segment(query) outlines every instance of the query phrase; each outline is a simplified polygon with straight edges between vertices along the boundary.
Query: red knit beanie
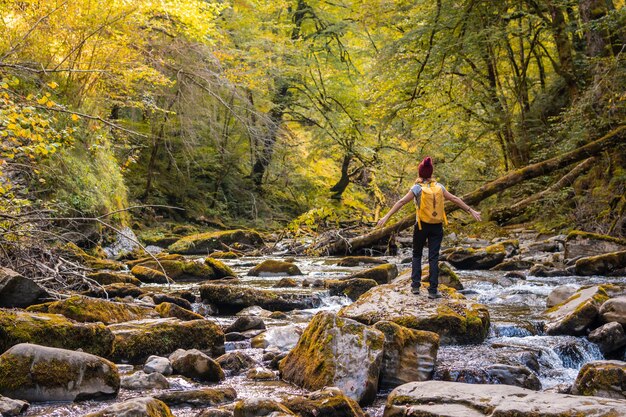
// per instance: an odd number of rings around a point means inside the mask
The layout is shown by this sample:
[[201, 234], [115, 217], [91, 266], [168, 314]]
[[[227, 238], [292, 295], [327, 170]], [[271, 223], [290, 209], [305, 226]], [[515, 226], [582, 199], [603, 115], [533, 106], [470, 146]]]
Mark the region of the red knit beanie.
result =
[[427, 179], [431, 177], [433, 172], [433, 166], [431, 157], [425, 157], [421, 163], [420, 164], [418, 169], [419, 175], [422, 179]]

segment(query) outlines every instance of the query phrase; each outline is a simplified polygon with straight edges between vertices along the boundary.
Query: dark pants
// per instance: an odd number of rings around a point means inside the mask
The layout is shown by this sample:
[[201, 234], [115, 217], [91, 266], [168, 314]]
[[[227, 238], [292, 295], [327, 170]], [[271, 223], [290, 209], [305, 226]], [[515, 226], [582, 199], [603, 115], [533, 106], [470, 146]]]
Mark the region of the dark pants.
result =
[[443, 225], [426, 223], [421, 222], [422, 230], [419, 230], [417, 223], [414, 228], [413, 239], [412, 270], [411, 279], [412, 277], [412, 287], [419, 287], [421, 284], [421, 261], [423, 249], [428, 240], [428, 251], [430, 292], [436, 292], [438, 286], [439, 266], [438, 268], [439, 253], [443, 236]]

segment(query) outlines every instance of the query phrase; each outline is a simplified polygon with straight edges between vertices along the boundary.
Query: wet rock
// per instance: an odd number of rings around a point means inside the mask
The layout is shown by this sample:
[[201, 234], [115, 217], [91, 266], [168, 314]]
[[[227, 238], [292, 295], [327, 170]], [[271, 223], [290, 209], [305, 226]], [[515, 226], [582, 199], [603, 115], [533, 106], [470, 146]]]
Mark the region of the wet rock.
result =
[[575, 294], [562, 303], [555, 306], [545, 311], [546, 321], [546, 333], [550, 335], [566, 334], [567, 335], [581, 335], [585, 334], [587, 329], [596, 321], [599, 315], [599, 307], [609, 298], [602, 287], [594, 286], [587, 288], [578, 290]]
[[228, 410], [214, 408], [212, 409], [207, 409], [202, 411], [194, 417], [233, 417], [234, 415], [232, 411]]
[[143, 283], [148, 283], [165, 284], [169, 282], [167, 276], [160, 270], [159, 270], [141, 265], [135, 265], [131, 270], [131, 272], [136, 279]]
[[142, 289], [134, 285], [126, 283], [121, 283], [115, 284], [106, 285], [101, 288], [94, 289], [83, 292], [82, 295], [93, 297], [110, 299], [111, 298], [126, 298], [124, 297], [138, 298], [145, 294], [145, 290]]
[[388, 397], [383, 417], [414, 417], [431, 416], [464, 417], [494, 416], [503, 417], [574, 417], [578, 416], [599, 417], [622, 416], [626, 401], [611, 400], [601, 398], [583, 397], [534, 391], [509, 385], [486, 385], [438, 381], [426, 381], [424, 382], [414, 382], [397, 387]]
[[527, 270], [533, 266], [534, 264], [532, 261], [520, 259], [511, 259], [513, 260], [508, 260], [501, 263], [491, 268], [491, 270], [498, 271], [514, 271]]
[[210, 254], [209, 257], [216, 259], [237, 259], [243, 256], [239, 254], [232, 251], [215, 251]]
[[273, 371], [260, 367], [256, 367], [251, 369], [246, 373], [246, 377], [249, 379], [258, 381], [263, 380], [273, 380], [277, 379], [277, 375]]
[[626, 296], [621, 296], [619, 297], [611, 298], [603, 304], [600, 309], [600, 315], [602, 316], [602, 320], [606, 322], [612, 322], [614, 321], [626, 326]]
[[285, 313], [280, 311], [273, 311], [268, 317], [277, 320], [286, 320], [288, 317], [289, 316]]
[[296, 309], [302, 309], [313, 308], [319, 306], [320, 302], [319, 296], [315, 295], [277, 293], [270, 290], [262, 290], [233, 286], [209, 284], [205, 284], [200, 287], [200, 293], [202, 300], [216, 306], [219, 310], [221, 314], [232, 314], [238, 312], [247, 307], [254, 306], [258, 306], [264, 309], [272, 311], [290, 311]]
[[154, 318], [158, 316], [153, 309], [127, 303], [116, 302], [95, 298], [76, 295], [66, 299], [62, 300], [29, 307], [26, 311], [60, 314], [70, 319], [80, 322], [101, 322], [105, 324], [117, 323], [148, 318]]
[[270, 417], [296, 416], [288, 408], [276, 401], [267, 399], [245, 398], [247, 399], [240, 400], [235, 404], [234, 411], [234, 417], [259, 417], [266, 416]]
[[410, 272], [407, 272], [390, 284], [380, 285], [372, 289], [362, 296], [354, 303], [341, 309], [338, 315], [353, 319], [365, 324], [371, 325], [379, 321], [390, 321], [409, 328], [434, 332], [440, 335], [440, 343], [449, 344], [480, 343], [486, 338], [489, 328], [489, 314], [485, 306], [466, 300], [454, 290], [442, 287], [443, 298], [436, 300], [430, 300], [426, 297], [413, 295], [410, 290]]
[[140, 390], [163, 389], [169, 389], [170, 385], [167, 379], [161, 373], [146, 373], [142, 371], [138, 371], [129, 376], [122, 377], [121, 382], [121, 387], [130, 390]]
[[83, 416], [85, 417], [174, 417], [166, 404], [161, 401], [151, 397], [140, 397], [136, 398], [130, 399], [120, 403], [116, 403], [100, 411]]
[[570, 272], [564, 269], [560, 269], [541, 264], [536, 264], [530, 269], [529, 274], [530, 276], [541, 277], [551, 277], [570, 276], [571, 274]]
[[141, 281], [129, 274], [125, 273], [101, 271], [87, 274], [87, 278], [91, 279], [101, 285], [106, 285], [120, 283], [126, 283], [131, 284], [137, 286], [141, 286]]
[[297, 281], [292, 278], [290, 278], [286, 277], [281, 279], [272, 287], [277, 288], [294, 288], [298, 286]]
[[166, 318], [170, 317], [177, 318], [184, 321], [198, 320], [202, 320], [205, 318], [203, 316], [190, 310], [181, 307], [175, 304], [167, 302], [165, 302], [156, 306], [155, 310], [161, 317]]
[[167, 355], [179, 348], [184, 349], [199, 349], [209, 351], [213, 355], [221, 355], [224, 351], [224, 337], [221, 327], [209, 320], [182, 321], [168, 317], [167, 319], [152, 319], [116, 324], [108, 326], [115, 336], [115, 345], [112, 357], [119, 361], [127, 361], [131, 363], [143, 363], [150, 355]]
[[439, 336], [435, 333], [410, 329], [388, 321], [380, 321], [374, 325], [374, 328], [382, 332], [385, 338], [384, 351], [379, 380], [380, 388], [394, 388], [407, 382], [428, 380], [432, 378], [437, 356], [439, 344]]
[[204, 264], [212, 268], [214, 272], [214, 277], [211, 279], [225, 279], [228, 277], [236, 277], [235, 273], [229, 266], [218, 260], [212, 257], [208, 257], [204, 259]]
[[295, 325], [288, 325], [284, 326], [273, 327], [251, 339], [251, 347], [256, 348], [269, 349], [273, 348], [282, 351], [286, 351], [292, 349], [297, 343], [302, 333], [302, 329]]
[[69, 401], [113, 397], [117, 395], [120, 387], [120, 379], [117, 369], [114, 364], [100, 357], [86, 353], [24, 343], [14, 346], [0, 356], [0, 394], [16, 399], [39, 402], [50, 401]]
[[200, 254], [205, 254], [218, 249], [222, 249], [224, 245], [231, 247], [259, 247], [264, 244], [263, 240], [258, 232], [250, 230], [229, 230], [227, 231], [220, 231], [197, 234], [184, 237], [171, 245], [168, 249], [170, 253], [187, 255]]
[[[572, 388], [573, 395], [581, 395], [626, 400], [626, 362], [618, 361], [595, 361], [586, 363], [580, 370]], [[621, 411], [626, 410], [626, 401], [624, 401], [624, 407]]]
[[72, 350], [77, 349], [100, 356], [109, 356], [113, 348], [114, 337], [110, 330], [102, 323], [91, 323], [85, 324], [76, 322], [56, 314], [33, 313], [16, 310], [6, 310], [0, 309], [0, 352], [4, 352], [12, 346], [21, 343], [29, 343]]
[[587, 257], [626, 250], [626, 240], [604, 235], [579, 231], [573, 231], [568, 234], [565, 243], [565, 258], [569, 259], [581, 257]]
[[347, 396], [362, 404], [370, 403], [375, 399], [383, 355], [384, 335], [379, 331], [352, 320], [339, 317], [330, 312], [320, 312], [314, 316], [295, 347], [280, 364], [281, 378], [310, 390], [316, 390], [328, 386], [335, 386], [345, 392]]
[[284, 405], [300, 417], [367, 417], [357, 402], [347, 397], [340, 389], [333, 387], [329, 387], [318, 391], [313, 392], [305, 396], [290, 395], [281, 400]]
[[511, 272], [507, 272], [504, 276], [506, 278], [522, 280], [526, 280], [526, 276], [524, 273], [517, 271], [509, 271]]
[[341, 296], [345, 295], [353, 301], [356, 301], [359, 297], [370, 289], [378, 285], [376, 281], [372, 279], [362, 278], [350, 278], [352, 279], [334, 280], [326, 280], [324, 283], [325, 288], [329, 290], [330, 295], [335, 296]]
[[610, 322], [594, 330], [588, 335], [588, 339], [592, 342], [597, 344], [603, 354], [610, 353], [626, 345], [626, 335], [621, 324], [617, 322]]
[[573, 287], [566, 285], [562, 285], [553, 289], [548, 296], [546, 300], [546, 308], [551, 308], [555, 306], [564, 302], [576, 293], [577, 289]]
[[506, 246], [500, 243], [480, 249], [463, 248], [459, 247], [455, 248], [449, 253], [445, 255], [445, 260], [458, 269], [468, 269], [470, 270], [475, 269], [479, 270], [492, 268], [503, 261], [507, 255]]
[[160, 394], [155, 397], [169, 406], [196, 407], [212, 407], [233, 402], [237, 396], [235, 389], [228, 387], [223, 388], [204, 388], [180, 391], [173, 391]]
[[17, 416], [27, 410], [29, 406], [27, 402], [4, 397], [0, 396], [0, 415], [4, 417], [10, 417]]
[[292, 263], [275, 260], [265, 260], [250, 270], [246, 275], [253, 276], [271, 276], [292, 275], [290, 276], [298, 275], [302, 275], [302, 273], [296, 265]]
[[217, 358], [216, 361], [220, 366], [223, 370], [228, 372], [232, 375], [237, 375], [257, 365], [256, 361], [248, 355], [245, 354], [245, 353], [238, 351], [227, 353]]
[[163, 303], [171, 303], [188, 310], [192, 310], [193, 312], [192, 302], [195, 302], [195, 297], [191, 294], [186, 295], [190, 300], [182, 297], [171, 294], [157, 293], [150, 294], [154, 301], [156, 305]]
[[172, 374], [173, 372], [172, 366], [170, 361], [168, 358], [152, 355], [147, 359], [145, 364], [143, 370], [146, 374], [157, 373], [167, 376]]
[[575, 271], [577, 275], [589, 276], [592, 275], [608, 275], [615, 271], [621, 270], [626, 268], [626, 250], [618, 252], [607, 253], [600, 255], [578, 259], [575, 264]]
[[235, 332], [244, 332], [250, 330], [266, 329], [266, 326], [264, 322], [261, 318], [253, 316], [240, 316], [229, 326], [224, 330], [226, 333]]
[[[164, 275], [162, 269], [166, 272], [168, 277], [176, 282], [181, 281], [199, 281], [219, 279], [229, 276], [225, 271], [226, 266], [220, 263], [222, 267], [214, 267], [213, 263], [217, 263], [220, 261], [214, 260], [208, 264], [194, 261], [184, 260], [160, 260], [158, 264], [156, 261], [147, 261], [132, 268], [130, 272], [143, 282], [167, 283], [167, 280], [163, 281]], [[159, 280], [148, 281], [148, 274], [155, 276]]]
[[11, 308], [17, 307], [24, 308], [43, 301], [49, 297], [48, 292], [38, 284], [32, 280], [24, 277], [11, 269], [0, 266], [0, 307]]
[[320, 288], [324, 287], [324, 281], [320, 279], [317, 279], [312, 281], [311, 286], [314, 288]]
[[380, 284], [385, 284], [389, 283], [398, 276], [398, 270], [396, 264], [383, 264], [378, 266], [362, 271], [352, 275], [347, 279], [362, 278], [371, 279], [375, 281]]
[[252, 306], [243, 309], [237, 313], [236, 312], [236, 316], [247, 316], [266, 317], [264, 318], [270, 317], [271, 313], [273, 312], [262, 308], [258, 306]]
[[241, 333], [236, 332], [232, 332], [230, 333], [226, 333], [225, 336], [225, 341], [228, 342], [234, 342], [247, 340], [248, 338], [247, 336]]
[[389, 262], [383, 259], [366, 256], [349, 256], [339, 259], [336, 263], [337, 266], [348, 267], [353, 267], [360, 266], [368, 264], [385, 264]]
[[212, 382], [219, 382], [225, 378], [224, 373], [219, 364], [203, 353], [196, 349], [186, 350], [178, 349], [169, 357], [174, 373], [182, 375], [199, 381]]
[[90, 268], [97, 270], [109, 270], [118, 271], [124, 269], [124, 264], [106, 259], [101, 259], [90, 255], [73, 243], [69, 242], [62, 247], [61, 249], [67, 253], [70, 257], [83, 263]]
[[474, 367], [443, 370], [437, 374], [436, 378], [444, 381], [459, 382], [475, 384], [499, 384], [510, 385], [537, 391], [541, 389], [541, 383], [538, 378], [529, 368], [525, 366], [501, 364], [496, 364], [478, 368]]
[[116, 366], [120, 375], [126, 374], [127, 375], [132, 373], [136, 370], [134, 370], [134, 366], [129, 364], [116, 364]]

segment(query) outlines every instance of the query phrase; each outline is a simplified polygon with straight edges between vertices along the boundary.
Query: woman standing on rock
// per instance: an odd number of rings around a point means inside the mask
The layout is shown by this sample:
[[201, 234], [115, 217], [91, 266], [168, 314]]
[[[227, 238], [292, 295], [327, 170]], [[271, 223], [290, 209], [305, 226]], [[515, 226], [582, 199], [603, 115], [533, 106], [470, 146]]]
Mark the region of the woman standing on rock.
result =
[[416, 203], [416, 221], [413, 236], [412, 270], [411, 277], [412, 281], [411, 288], [413, 294], [419, 294], [421, 283], [421, 259], [424, 246], [428, 240], [429, 279], [430, 283], [428, 297], [432, 299], [441, 298], [437, 290], [439, 270], [438, 264], [440, 247], [443, 237], [443, 223], [447, 223], [444, 207], [444, 199], [451, 201], [473, 216], [477, 221], [481, 221], [480, 212], [472, 209], [458, 197], [447, 191], [442, 185], [432, 178], [433, 166], [431, 157], [426, 157], [420, 164], [418, 169], [419, 175], [414, 185], [404, 197], [397, 201], [388, 213], [378, 222], [377, 227], [382, 227], [391, 216], [412, 200]]

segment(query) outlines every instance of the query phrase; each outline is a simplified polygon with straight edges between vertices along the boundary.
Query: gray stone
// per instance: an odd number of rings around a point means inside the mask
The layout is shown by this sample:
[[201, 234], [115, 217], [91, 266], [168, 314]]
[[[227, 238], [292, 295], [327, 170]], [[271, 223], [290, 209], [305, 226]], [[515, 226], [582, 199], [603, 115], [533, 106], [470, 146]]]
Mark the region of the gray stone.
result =
[[121, 382], [121, 387], [130, 390], [140, 390], [163, 389], [168, 389], [170, 385], [167, 379], [161, 373], [146, 373], [142, 371], [138, 371], [131, 375], [122, 377]]
[[210, 388], [188, 389], [180, 391], [171, 391], [154, 396], [169, 406], [196, 407], [212, 407], [233, 402], [237, 396], [236, 390], [228, 386], [224, 388]]
[[232, 375], [237, 375], [257, 365], [256, 361], [248, 355], [245, 354], [245, 353], [238, 351], [227, 353], [217, 358], [216, 361], [221, 367], [225, 371], [229, 372]]
[[17, 416], [27, 410], [29, 406], [27, 402], [4, 397], [0, 396], [0, 415], [3, 417], [10, 417]]
[[604, 322], [617, 322], [626, 327], [626, 296], [621, 296], [619, 297], [612, 298], [605, 302], [600, 308], [600, 314]]
[[546, 332], [550, 335], [583, 335], [594, 322], [598, 318], [600, 306], [609, 298], [603, 288], [598, 286], [593, 286], [588, 288], [580, 289], [573, 295], [564, 302], [549, 309], [545, 312], [546, 319]]
[[597, 344], [602, 352], [603, 353], [610, 353], [626, 345], [626, 335], [622, 325], [617, 322], [610, 322], [594, 330], [588, 335], [588, 339], [592, 342]]
[[258, 348], [269, 349], [274, 348], [283, 351], [287, 351], [293, 348], [297, 344], [303, 329], [295, 325], [287, 325], [285, 326], [281, 326], [273, 327], [251, 339], [251, 346], [254, 348]]
[[83, 416], [85, 417], [173, 417], [172, 413], [167, 405], [161, 401], [151, 397], [139, 397], [124, 401], [124, 402], [114, 404], [100, 411]]
[[225, 378], [224, 373], [219, 364], [205, 354], [196, 349], [187, 350], [177, 349], [169, 358], [175, 373], [194, 379], [201, 381], [212, 382], [219, 382]]
[[16, 399], [39, 402], [50, 401], [69, 401], [113, 397], [117, 395], [120, 385], [119, 374], [114, 364], [102, 358], [86, 353], [23, 343], [14, 346], [0, 356], [0, 394]]
[[557, 305], [562, 303], [572, 296], [577, 290], [576, 288], [566, 285], [562, 285], [553, 289], [548, 296], [546, 300], [546, 308], [551, 308]]
[[250, 330], [265, 329], [266, 327], [265, 323], [260, 317], [250, 316], [240, 316], [229, 326], [223, 331], [226, 333], [237, 332], [241, 333]]
[[169, 359], [167, 358], [153, 355], [148, 358], [143, 368], [144, 372], [149, 374], [152, 373], [159, 373], [166, 376], [171, 375], [173, 371], [172, 366]]
[[46, 290], [32, 280], [24, 277], [11, 269], [0, 267], [0, 307], [13, 308], [24, 308], [37, 303], [41, 302], [50, 297]]
[[456, 417], [483, 417], [487, 416], [508, 417], [575, 417], [579, 416], [594, 417], [605, 417], [626, 416], [626, 401], [592, 397], [584, 397], [534, 391], [509, 385], [485, 385], [438, 381], [411, 382], [396, 388], [388, 397], [383, 417], [418, 417], [433, 416]]

